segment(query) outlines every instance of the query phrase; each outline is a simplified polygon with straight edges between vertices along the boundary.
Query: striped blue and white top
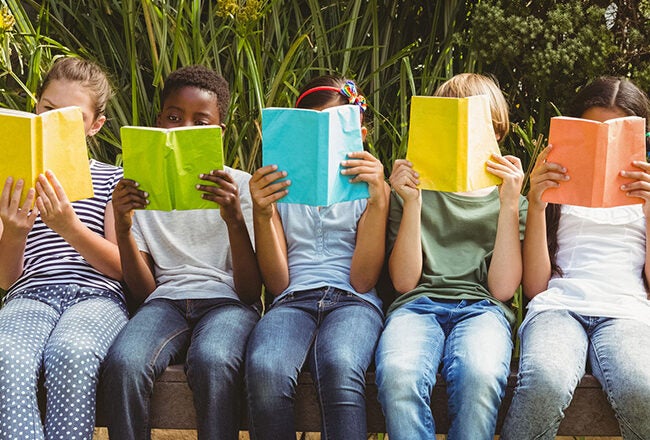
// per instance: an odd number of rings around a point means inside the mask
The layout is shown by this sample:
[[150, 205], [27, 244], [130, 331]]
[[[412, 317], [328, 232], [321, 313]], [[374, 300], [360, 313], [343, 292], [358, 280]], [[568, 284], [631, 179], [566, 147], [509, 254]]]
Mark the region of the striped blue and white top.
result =
[[[24, 269], [20, 278], [9, 288], [7, 297], [24, 289], [48, 285], [65, 284], [76, 284], [80, 286], [108, 290], [124, 298], [119, 281], [110, 278], [95, 269], [72, 247], [59, 235], [44, 224], [39, 216], [36, 220], [34, 226], [28, 235], [24, 257]], [[123, 175], [122, 169], [114, 166], [95, 161], [90, 159], [90, 167], [95, 197], [71, 203], [81, 222], [94, 232], [104, 237], [104, 221], [106, 205], [111, 199], [114, 188]]]

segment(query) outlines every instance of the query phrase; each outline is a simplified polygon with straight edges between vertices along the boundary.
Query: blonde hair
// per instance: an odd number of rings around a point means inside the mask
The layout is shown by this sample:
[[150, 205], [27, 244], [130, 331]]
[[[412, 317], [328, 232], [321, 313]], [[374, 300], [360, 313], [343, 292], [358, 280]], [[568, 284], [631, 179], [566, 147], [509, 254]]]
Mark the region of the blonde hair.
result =
[[56, 60], [46, 75], [37, 92], [37, 97], [39, 100], [51, 81], [56, 80], [61, 80], [77, 82], [90, 91], [94, 105], [94, 115], [95, 119], [104, 114], [106, 109], [106, 105], [112, 94], [112, 89], [109, 81], [104, 71], [96, 64], [90, 61], [84, 59], [71, 57], [64, 57]]
[[460, 98], [477, 95], [486, 95], [489, 97], [492, 120], [495, 133], [499, 141], [503, 140], [508, 133], [509, 129], [509, 120], [508, 105], [502, 92], [499, 88], [494, 79], [483, 75], [472, 73], [463, 73], [454, 76], [438, 87], [433, 96], [448, 97], [455, 97]]

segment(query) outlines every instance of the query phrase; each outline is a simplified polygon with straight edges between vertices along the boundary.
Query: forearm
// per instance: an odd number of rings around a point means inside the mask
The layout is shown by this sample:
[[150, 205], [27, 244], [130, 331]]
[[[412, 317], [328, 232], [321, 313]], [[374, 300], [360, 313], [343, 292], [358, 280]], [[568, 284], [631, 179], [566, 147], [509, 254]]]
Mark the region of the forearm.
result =
[[137, 304], [141, 303], [156, 289], [156, 284], [153, 272], [149, 265], [148, 265], [138, 247], [132, 234], [130, 232], [123, 234], [118, 234], [117, 239], [120, 258], [125, 283], [128, 287], [133, 300]]
[[61, 234], [68, 244], [74, 248], [91, 266], [108, 277], [118, 280], [123, 280], [122, 267], [120, 261], [120, 255], [117, 245], [94, 232], [80, 222], [79, 222], [69, 232], [65, 232]]
[[0, 288], [6, 290], [19, 279], [23, 271], [24, 258], [24, 254], [26, 243], [26, 237], [22, 238], [9, 237], [5, 235], [0, 236]]
[[260, 272], [265, 285], [268, 292], [275, 296], [283, 292], [289, 286], [289, 276], [286, 244], [284, 234], [281, 223], [276, 213], [270, 218], [262, 218], [254, 215], [255, 244], [256, 254]]
[[650, 240], [647, 239], [650, 237], [650, 222], [646, 220], [646, 252], [645, 259], [644, 272], [646, 283], [650, 284]]
[[519, 232], [519, 218], [518, 205], [514, 204], [511, 206], [503, 206], [500, 211], [497, 226], [494, 249], [489, 268], [487, 282], [490, 293], [497, 299], [501, 301], [507, 301], [511, 299], [515, 291], [522, 281], [522, 247]]
[[386, 229], [388, 214], [388, 202], [387, 197], [377, 203], [369, 203], [358, 224], [355, 248], [351, 263], [350, 282], [357, 292], [364, 293], [374, 288], [380, 275], [384, 260], [385, 252]]
[[260, 299], [261, 289], [261, 278], [255, 254], [250, 239], [246, 225], [243, 220], [236, 224], [228, 227], [229, 240], [233, 265], [233, 276], [235, 289], [241, 300], [248, 304], [252, 304]]
[[414, 289], [417, 285], [421, 277], [423, 261], [422, 256], [421, 231], [421, 199], [405, 201], [401, 220], [396, 240], [389, 258], [389, 272], [393, 285], [398, 293], [402, 294]]
[[527, 297], [532, 298], [539, 293], [546, 290], [551, 276], [551, 264], [548, 249], [545, 214], [545, 210], [531, 210], [529, 206], [526, 227], [526, 231], [523, 246], [523, 279], [522, 284], [524, 293]]

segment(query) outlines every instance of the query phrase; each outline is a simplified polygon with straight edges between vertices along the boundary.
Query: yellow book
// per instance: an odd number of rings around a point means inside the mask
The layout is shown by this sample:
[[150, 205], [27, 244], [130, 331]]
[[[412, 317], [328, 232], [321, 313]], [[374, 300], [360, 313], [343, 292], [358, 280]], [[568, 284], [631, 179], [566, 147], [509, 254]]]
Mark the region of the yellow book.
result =
[[[0, 150], [3, 159], [0, 163], [0, 186], [10, 176], [14, 178], [14, 182], [24, 178], [26, 189], [33, 187], [38, 176], [48, 170], [52, 170], [63, 187], [69, 200], [74, 201], [93, 197], [93, 192], [82, 113], [78, 107], [66, 107], [42, 113], [38, 115], [27, 112], [0, 108]], [[24, 190], [23, 197], [27, 194]]]
[[414, 168], [420, 175], [420, 189], [450, 192], [461, 192], [474, 190], [500, 184], [502, 180], [486, 171], [486, 163], [492, 154], [501, 155], [498, 146], [492, 123], [488, 97], [483, 95], [464, 98], [434, 97], [428, 96], [413, 96], [411, 102], [410, 123], [407, 154], [406, 159], [412, 162]]

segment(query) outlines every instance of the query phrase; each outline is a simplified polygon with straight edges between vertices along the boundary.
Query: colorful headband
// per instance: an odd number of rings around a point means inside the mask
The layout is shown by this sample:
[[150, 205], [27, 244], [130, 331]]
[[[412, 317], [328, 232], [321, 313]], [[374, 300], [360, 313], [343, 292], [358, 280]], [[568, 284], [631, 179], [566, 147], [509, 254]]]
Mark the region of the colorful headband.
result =
[[312, 93], [320, 91], [331, 91], [336, 92], [347, 98], [349, 104], [358, 105], [362, 113], [366, 111], [367, 105], [365, 97], [358, 93], [355, 83], [349, 80], [345, 82], [342, 88], [339, 88], [331, 86], [318, 86], [307, 90], [299, 96], [296, 102], [296, 108], [304, 97]]

